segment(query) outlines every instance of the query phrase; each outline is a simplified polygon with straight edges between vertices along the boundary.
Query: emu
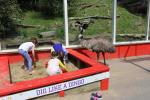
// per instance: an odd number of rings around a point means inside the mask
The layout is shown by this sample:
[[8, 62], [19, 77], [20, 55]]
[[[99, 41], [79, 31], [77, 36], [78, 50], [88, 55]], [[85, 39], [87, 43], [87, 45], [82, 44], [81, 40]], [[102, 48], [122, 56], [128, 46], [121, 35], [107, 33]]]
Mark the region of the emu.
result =
[[78, 38], [78, 39], [83, 38], [83, 32], [86, 31], [84, 30], [88, 28], [91, 23], [94, 23], [94, 21], [90, 19], [88, 20], [86, 20], [82, 22], [78, 21], [75, 22], [76, 26], [80, 27], [79, 28], [80, 35], [79, 33]]
[[105, 66], [106, 64], [107, 66], [105, 58], [105, 53], [114, 53], [115, 52], [115, 48], [108, 40], [98, 37], [93, 37], [95, 38], [86, 39], [82, 38], [81, 40], [80, 38], [80, 45], [85, 48], [92, 50], [94, 52], [96, 52], [97, 56], [97, 60], [99, 63], [100, 59], [100, 53], [102, 53]]

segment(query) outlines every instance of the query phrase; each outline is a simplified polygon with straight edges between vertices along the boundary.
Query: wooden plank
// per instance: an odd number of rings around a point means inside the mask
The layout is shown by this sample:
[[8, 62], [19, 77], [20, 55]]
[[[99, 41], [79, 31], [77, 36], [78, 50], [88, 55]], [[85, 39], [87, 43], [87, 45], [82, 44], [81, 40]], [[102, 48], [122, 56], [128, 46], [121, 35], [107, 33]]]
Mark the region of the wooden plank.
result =
[[10, 83], [10, 79], [9, 66], [7, 57], [0, 57], [0, 88], [4, 88], [4, 87], [9, 85]]

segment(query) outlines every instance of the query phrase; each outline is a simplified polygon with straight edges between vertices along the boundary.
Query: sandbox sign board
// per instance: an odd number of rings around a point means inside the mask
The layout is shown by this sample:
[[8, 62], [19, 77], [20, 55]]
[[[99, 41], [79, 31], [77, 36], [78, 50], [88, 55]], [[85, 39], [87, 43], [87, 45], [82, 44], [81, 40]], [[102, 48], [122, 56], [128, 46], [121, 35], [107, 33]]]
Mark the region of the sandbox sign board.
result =
[[96, 75], [88, 76], [86, 77], [73, 80], [61, 83], [59, 83], [57, 84], [44, 87], [31, 90], [27, 91], [14, 94], [5, 96], [4, 97], [0, 97], [0, 100], [24, 100], [33, 98], [43, 96], [49, 94], [55, 93], [60, 91], [69, 89], [77, 87], [88, 84], [94, 82], [105, 79], [110, 77], [110, 73], [108, 72], [103, 72], [105, 73], [94, 74]]

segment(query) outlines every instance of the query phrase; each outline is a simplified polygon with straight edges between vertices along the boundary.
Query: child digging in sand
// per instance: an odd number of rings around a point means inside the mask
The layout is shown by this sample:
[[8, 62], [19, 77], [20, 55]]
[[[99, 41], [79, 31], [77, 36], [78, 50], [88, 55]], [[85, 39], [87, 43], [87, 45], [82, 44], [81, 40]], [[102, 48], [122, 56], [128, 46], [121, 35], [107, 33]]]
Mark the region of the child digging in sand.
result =
[[54, 42], [50, 40], [50, 46], [51, 44], [53, 49], [58, 55], [60, 60], [66, 65], [67, 65], [68, 61], [68, 50], [64, 47], [62, 43], [56, 42], [58, 43], [54, 43]]
[[52, 58], [48, 61], [47, 66], [47, 67], [46, 71], [48, 75], [51, 75], [62, 74], [63, 72], [61, 68], [62, 68], [66, 71], [68, 71], [67, 67], [58, 59], [58, 54], [57, 53], [53, 51], [52, 54], [51, 52]]
[[[32, 67], [34, 61], [35, 62], [36, 61], [35, 58], [35, 47], [37, 44], [38, 43], [36, 38], [32, 38], [32, 41], [30, 42], [25, 42], [20, 45], [18, 49], [19, 54], [21, 54], [22, 55], [24, 59], [24, 63], [23, 68], [26, 70], [28, 70], [30, 75], [35, 72], [31, 69], [33, 69], [33, 65]], [[29, 54], [30, 50], [32, 52], [33, 58], [33, 62], [32, 60]]]

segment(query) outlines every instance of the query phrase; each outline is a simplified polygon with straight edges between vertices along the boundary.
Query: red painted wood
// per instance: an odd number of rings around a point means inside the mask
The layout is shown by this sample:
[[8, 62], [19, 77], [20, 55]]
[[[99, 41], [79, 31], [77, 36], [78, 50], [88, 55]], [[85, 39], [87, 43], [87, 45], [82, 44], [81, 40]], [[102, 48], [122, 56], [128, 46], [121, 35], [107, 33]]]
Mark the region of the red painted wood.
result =
[[[85, 49], [75, 49], [77, 50], [68, 49], [70, 53], [71, 54], [82, 61], [90, 65], [90, 67], [88, 68], [83, 69], [75, 71], [62, 74], [61, 75], [51, 76], [43, 78], [37, 79], [21, 82], [19, 82], [11, 84], [8, 85], [7, 88], [0, 89], [0, 96], [2, 96], [6, 95], [23, 91], [28, 90], [35, 88], [39, 88], [40, 87], [54, 84], [70, 80], [87, 76], [89, 76], [92, 74], [100, 73], [109, 71], [109, 68], [106, 66], [102, 64], [98, 63], [96, 63], [96, 53], [90, 51]], [[148, 43], [144, 44], [140, 44], [124, 45], [116, 46], [116, 52], [112, 54], [110, 54], [106, 53], [106, 59], [121, 58], [133, 56], [147, 55], [150, 54], [150, 44]], [[0, 54], [0, 58], [7, 57], [10, 63], [15, 63], [23, 60], [23, 58], [17, 53], [13, 53], [11, 54]], [[3, 66], [5, 65], [5, 67], [0, 67], [0, 70], [0, 72], [4, 72], [4, 74], [0, 75], [0, 77], [2, 77], [6, 75], [8, 75], [9, 70], [8, 67], [8, 63], [7, 63], [1, 59], [0, 60], [0, 61], [4, 63], [0, 63], [0, 66]], [[40, 51], [36, 52], [37, 59], [42, 59], [47, 58], [50, 56], [50, 52], [48, 51]], [[109, 79], [103, 79], [105, 80], [101, 80], [101, 88], [102, 90], [106, 90], [108, 89]], [[6, 83], [7, 85], [7, 82], [10, 83], [10, 81], [7, 81]], [[5, 68], [3, 69], [1, 69], [1, 68]]]
[[[148, 43], [144, 43], [146, 44], [136, 44], [126, 45], [122, 45], [116, 46], [116, 52], [111, 54], [106, 53], [106, 59], [121, 58], [133, 56], [147, 55], [150, 54], [150, 44]], [[0, 57], [8, 57], [10, 63], [15, 63], [21, 61], [23, 61], [23, 59], [20, 54], [16, 53], [10, 53], [8, 54], [0, 54]], [[84, 55], [90, 58], [91, 59], [96, 61], [96, 53], [88, 50], [86, 49], [80, 48], [82, 49], [76, 49], [76, 51], [83, 55]], [[50, 56], [50, 52], [48, 51], [37, 51], [36, 53], [37, 59], [44, 59], [49, 57]], [[103, 59], [101, 54], [100, 57], [102, 59]]]
[[96, 65], [99, 64], [95, 61], [94, 61], [86, 56], [87, 55], [84, 55], [72, 49], [68, 49], [69, 53], [72, 53], [70, 54], [76, 57], [82, 61], [92, 66], [92, 65]]
[[61, 82], [70, 80], [79, 78], [87, 76], [91, 76], [89, 75], [98, 73], [102, 72], [105, 72], [109, 70], [108, 67], [104, 67], [104, 68], [100, 66], [93, 66], [95, 67], [91, 67], [75, 71], [71, 72], [58, 75], [46, 77], [47, 78], [43, 78], [31, 80], [20, 82], [19, 82], [12, 84], [6, 88], [4, 89], [0, 89], [0, 96], [6, 95], [14, 93], [23, 91], [28, 90], [35, 88], [36, 88], [49, 85], [52, 84], [50, 85], [54, 84], [59, 83]]
[[64, 97], [65, 95], [65, 91], [60, 91], [59, 94], [60, 97]]
[[[0, 57], [7, 57], [9, 61], [9, 63], [15, 63], [23, 61], [23, 58], [20, 54], [16, 53], [10, 53], [8, 54], [0, 54]], [[45, 59], [50, 57], [51, 55], [49, 51], [36, 51], [36, 58], [37, 60], [41, 59]], [[30, 54], [31, 58], [32, 58], [31, 52]]]
[[[116, 52], [114, 53], [106, 53], [106, 59], [121, 58], [129, 57], [134, 56], [149, 55], [150, 53], [150, 44], [148, 43], [144, 43], [142, 44], [137, 44], [123, 45], [116, 46]], [[96, 53], [93, 52], [89, 50], [84, 49], [80, 48], [82, 49], [77, 49], [77, 51], [81, 53], [94, 60], [96, 60]], [[104, 59], [102, 57], [102, 54], [100, 54], [100, 59]]]
[[107, 78], [108, 79], [104, 79], [100, 81], [100, 90], [108, 90], [109, 84], [109, 79]]
[[69, 53], [77, 58], [91, 66], [88, 68], [81, 69], [76, 71], [65, 73], [59, 75], [44, 77], [46, 78], [42, 78], [31, 80], [20, 82], [14, 83], [10, 85], [6, 88], [4, 89], [0, 89], [0, 96], [2, 96], [10, 94], [19, 92], [32, 89], [34, 88], [38, 88], [44, 86], [50, 85], [62, 82], [71, 80], [87, 76], [91, 76], [89, 75], [100, 73], [109, 71], [109, 68], [106, 66], [102, 64], [98, 63], [97, 63], [91, 59], [90, 59], [84, 55], [83, 55], [78, 52], [74, 50], [69, 49]]
[[9, 70], [8, 59], [5, 57], [0, 57], [0, 88], [3, 88], [9, 85], [10, 83], [10, 75]]
[[[44, 78], [36, 79], [22, 82], [18, 82], [13, 84], [9, 84], [6, 89], [0, 89], [0, 96], [6, 95], [23, 91], [27, 90], [44, 86], [52, 84], [60, 83], [61, 82], [70, 80], [87, 76], [98, 73], [105, 72], [109, 71], [109, 68], [106, 66], [102, 64], [96, 63], [96, 53], [90, 51], [85, 49], [78, 49], [76, 50], [68, 49], [70, 53], [71, 54], [82, 61], [90, 65], [91, 67], [75, 71], [62, 74], [61, 75], [51, 76]], [[150, 54], [150, 44], [148, 43], [146, 44], [140, 44], [124, 45], [116, 46], [116, 52], [112, 54], [110, 54], [106, 53], [106, 58], [109, 59], [116, 58], [120, 58], [134, 56], [146, 55]], [[10, 63], [15, 63], [23, 60], [23, 58], [17, 53], [14, 53], [10, 54], [0, 54], [0, 58], [3, 57], [7, 57]], [[35, 53], [37, 54], [37, 59], [42, 59], [47, 58], [50, 56], [50, 52], [48, 51], [40, 51]], [[107, 90], [109, 81], [108, 79], [105, 79], [101, 81], [101, 89], [103, 90]], [[7, 72], [7, 76], [9, 71], [7, 63], [6, 64], [2, 63], [1, 64], [2, 66], [5, 65], [7, 66], [4, 72], [5, 73], [4, 75], [3, 73], [4, 77]], [[0, 72], [3, 72], [3, 69], [0, 69]], [[10, 82], [9, 80], [8, 84]], [[1, 62], [1, 58], [0, 60]], [[4, 68], [3, 66], [2, 68]]]

